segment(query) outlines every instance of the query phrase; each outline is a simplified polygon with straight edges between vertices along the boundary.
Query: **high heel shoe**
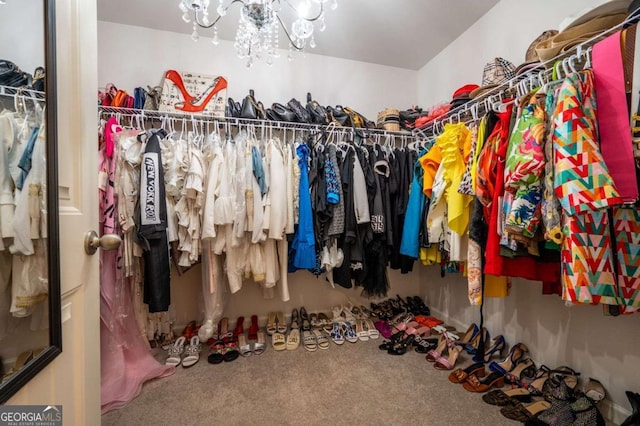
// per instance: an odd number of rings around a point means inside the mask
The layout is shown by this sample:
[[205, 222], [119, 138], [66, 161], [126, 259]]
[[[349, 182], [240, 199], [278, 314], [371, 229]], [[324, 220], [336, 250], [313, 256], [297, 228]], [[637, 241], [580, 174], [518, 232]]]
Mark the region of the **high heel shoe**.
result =
[[458, 384], [460, 383], [464, 383], [469, 376], [473, 375], [480, 378], [485, 377], [486, 373], [484, 363], [475, 363], [463, 369], [459, 368], [450, 373], [449, 378], [448, 376], [450, 382]]
[[227, 87], [227, 80], [221, 77], [216, 77], [209, 87], [199, 96], [193, 96], [189, 94], [179, 73], [173, 70], [170, 70], [165, 73], [165, 78], [171, 81], [182, 94], [184, 101], [174, 104], [175, 109], [187, 112], [202, 112], [213, 97], [216, 94]]
[[473, 355], [477, 355], [478, 348], [481, 338], [485, 339], [484, 340], [485, 344], [490, 341], [490, 335], [487, 329], [483, 327], [482, 333], [478, 332], [468, 343], [464, 345], [464, 349], [468, 354]]
[[244, 329], [243, 325], [244, 321], [244, 317], [240, 316], [237, 320], [235, 330], [234, 328], [233, 337], [236, 341], [237, 340], [239, 335], [244, 334]]
[[626, 395], [628, 399], [632, 409], [632, 413], [620, 426], [635, 426], [640, 425], [640, 394], [629, 391], [625, 391]]
[[436, 349], [429, 351], [425, 357], [427, 361], [432, 362], [436, 362], [440, 358], [441, 358], [447, 346], [448, 341], [445, 333], [440, 335]]
[[233, 332], [229, 331], [229, 321], [227, 317], [225, 317], [220, 320], [218, 327], [218, 340], [223, 342], [225, 343], [229, 342], [233, 340]]
[[302, 331], [310, 331], [311, 327], [308, 314], [305, 308], [301, 307], [299, 312], [300, 314], [300, 320], [301, 322], [299, 324]]
[[403, 339], [407, 334], [403, 331], [400, 331], [390, 336], [389, 340], [387, 340], [383, 341], [383, 343], [379, 345], [379, 349], [382, 350], [388, 350], [396, 343]]
[[477, 356], [480, 354], [476, 354], [473, 358], [474, 362], [479, 362], [483, 361], [486, 363], [488, 363], [492, 356], [497, 353], [501, 357], [503, 352], [506, 345], [505, 339], [501, 334], [495, 338], [491, 347], [486, 350], [483, 356]]
[[414, 334], [409, 334], [406, 338], [399, 341], [394, 344], [389, 348], [387, 352], [392, 355], [404, 355], [414, 342], [416, 335]]
[[480, 331], [479, 327], [474, 323], [472, 323], [469, 327], [464, 336], [454, 343], [457, 345], [465, 346], [470, 343], [479, 335]]
[[531, 381], [535, 378], [536, 368], [534, 361], [529, 358], [521, 361], [509, 372], [505, 376], [505, 383], [512, 384], [518, 384], [524, 381]]
[[495, 387], [500, 388], [504, 386], [504, 375], [496, 372], [493, 372], [487, 376], [482, 379], [478, 379], [477, 377], [473, 375], [469, 376], [463, 384], [464, 389], [470, 392], [481, 393], [486, 392]]
[[448, 351], [448, 358], [442, 357], [435, 362], [434, 367], [439, 370], [452, 370], [455, 365], [459, 355], [463, 349], [459, 346], [451, 345]]
[[259, 330], [258, 318], [257, 315], [252, 315], [251, 318], [251, 324], [248, 331], [248, 339], [251, 340], [256, 340], [257, 338], [257, 334]]
[[506, 358], [500, 362], [494, 361], [489, 364], [489, 369], [492, 371], [501, 373], [504, 375], [514, 369], [520, 359], [528, 352], [528, 348], [523, 343], [519, 343], [512, 347], [508, 354]]

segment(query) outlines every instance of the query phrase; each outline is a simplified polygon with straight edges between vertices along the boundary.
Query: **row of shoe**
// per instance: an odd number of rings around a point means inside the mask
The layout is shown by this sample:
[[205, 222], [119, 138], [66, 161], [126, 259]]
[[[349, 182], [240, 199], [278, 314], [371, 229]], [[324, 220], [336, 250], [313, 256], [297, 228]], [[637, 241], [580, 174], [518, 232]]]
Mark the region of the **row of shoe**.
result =
[[292, 310], [290, 324], [286, 323], [283, 312], [269, 312], [266, 330], [272, 338], [272, 345], [275, 351], [296, 350], [301, 344], [308, 351], [312, 352], [318, 349], [329, 349], [329, 339], [336, 345], [342, 345], [346, 341], [352, 343], [378, 338], [380, 334], [369, 317], [368, 310], [364, 306], [356, 307], [349, 303], [345, 305], [340, 305], [332, 307], [332, 320], [323, 312], [308, 314], [304, 307]]
[[[463, 351], [473, 355], [473, 362], [466, 367], [453, 370], [449, 375], [449, 381], [461, 385], [467, 391], [475, 393], [483, 393], [483, 399], [486, 403], [502, 407], [501, 412], [505, 417], [532, 425], [565, 424], [577, 424], [593, 426], [604, 425], [604, 421], [596, 407], [597, 403], [605, 397], [605, 390], [597, 380], [591, 378], [582, 391], [577, 390], [579, 373], [566, 366], [550, 369], [543, 365], [537, 369], [534, 361], [525, 355], [529, 352], [526, 344], [520, 343], [513, 345], [505, 358], [499, 361], [491, 360], [494, 355], [502, 355], [506, 346], [506, 342], [503, 336], [496, 337], [488, 349], [480, 355], [478, 342], [482, 336], [486, 342], [490, 341], [488, 331], [472, 324], [464, 335], [457, 341], [452, 340], [446, 332], [442, 334], [437, 348], [426, 355], [427, 360], [434, 363], [435, 368], [443, 370], [452, 370]], [[507, 383], [512, 388], [506, 391], [501, 390]]]
[[398, 315], [404, 313], [411, 313], [414, 315], [419, 315], [430, 316], [430, 309], [419, 296], [409, 296], [404, 299], [398, 295], [394, 298], [388, 299], [380, 303], [371, 303], [371, 316], [383, 320], [387, 321], [391, 320]]
[[337, 126], [343, 126], [361, 128], [375, 128], [376, 124], [351, 108], [338, 105], [334, 108], [330, 106], [324, 107], [312, 98], [311, 94], [307, 92], [307, 101], [305, 105], [293, 98], [285, 104], [273, 103], [270, 108], [265, 108], [262, 102], [256, 100], [254, 90], [250, 90], [249, 94], [240, 103], [228, 97], [225, 115], [228, 117], [302, 123], [325, 125], [333, 123]]
[[505, 417], [532, 425], [569, 424], [578, 424], [586, 426], [605, 426], [605, 421], [597, 408], [597, 404], [605, 397], [606, 393], [601, 383], [595, 379], [590, 378], [587, 384], [580, 391], [577, 387], [579, 374], [569, 367], [561, 367], [551, 370], [545, 366], [541, 366], [537, 371], [534, 380], [530, 383], [525, 382], [507, 391], [496, 389], [483, 395], [483, 399], [486, 403], [502, 407], [500, 411]]

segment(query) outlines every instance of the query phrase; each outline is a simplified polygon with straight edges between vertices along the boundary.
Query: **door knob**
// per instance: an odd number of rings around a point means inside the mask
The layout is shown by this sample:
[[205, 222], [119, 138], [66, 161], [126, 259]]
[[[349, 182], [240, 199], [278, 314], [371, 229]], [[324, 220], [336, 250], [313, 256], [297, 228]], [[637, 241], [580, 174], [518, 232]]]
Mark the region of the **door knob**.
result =
[[98, 248], [102, 248], [104, 250], [111, 250], [115, 249], [119, 247], [121, 243], [121, 239], [118, 235], [114, 234], [106, 234], [99, 238], [95, 231], [89, 231], [85, 234], [84, 245], [86, 254], [91, 255], [95, 254]]

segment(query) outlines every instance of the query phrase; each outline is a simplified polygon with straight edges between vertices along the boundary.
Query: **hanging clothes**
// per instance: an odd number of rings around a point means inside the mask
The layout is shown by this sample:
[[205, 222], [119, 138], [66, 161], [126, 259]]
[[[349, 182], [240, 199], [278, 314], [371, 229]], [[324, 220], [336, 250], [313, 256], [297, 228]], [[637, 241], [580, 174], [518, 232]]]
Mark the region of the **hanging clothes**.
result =
[[556, 157], [555, 180], [555, 190], [564, 213], [562, 255], [563, 300], [573, 303], [600, 303], [612, 305], [618, 304], [617, 298], [609, 214], [605, 209], [622, 203], [601, 153], [598, 144], [596, 106], [592, 71], [570, 74], [563, 82], [559, 92], [555, 115], [553, 144]]
[[161, 312], [169, 310], [170, 300], [170, 275], [169, 252], [167, 236], [167, 216], [165, 190], [159, 139], [166, 137], [166, 131], [158, 130], [149, 137], [142, 158], [142, 170], [140, 176], [140, 220], [137, 234], [144, 248], [143, 256], [144, 260], [144, 300], [149, 306], [149, 312]]
[[[113, 409], [122, 407], [138, 395], [144, 382], [156, 378], [165, 377], [174, 373], [176, 368], [158, 363], [151, 354], [138, 325], [134, 311], [130, 279], [126, 277], [121, 262], [125, 248], [122, 243], [117, 250], [108, 251], [100, 250], [100, 300], [101, 382], [101, 410], [103, 414]], [[115, 133], [122, 131], [114, 120], [110, 120], [105, 128], [104, 139], [100, 153], [100, 189], [99, 193], [100, 217], [100, 236], [109, 233], [120, 234], [118, 207], [115, 195], [117, 154]]]
[[292, 264], [295, 269], [309, 269], [315, 267], [316, 263], [315, 246], [315, 241], [311, 203], [311, 198], [308, 172], [309, 168], [308, 164], [310, 150], [306, 144], [298, 144], [296, 151], [300, 172], [299, 196], [300, 202], [299, 221], [291, 247], [294, 253], [292, 257]]

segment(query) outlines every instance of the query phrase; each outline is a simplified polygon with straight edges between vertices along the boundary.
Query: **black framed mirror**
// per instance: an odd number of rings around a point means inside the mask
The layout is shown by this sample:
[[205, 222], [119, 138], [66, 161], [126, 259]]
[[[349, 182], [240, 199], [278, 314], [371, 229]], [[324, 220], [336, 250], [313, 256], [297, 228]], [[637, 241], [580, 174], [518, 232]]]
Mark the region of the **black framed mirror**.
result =
[[58, 205], [57, 152], [55, 0], [2, 0], [0, 6], [0, 297], [0, 404], [5, 402], [51, 362], [62, 351]]

